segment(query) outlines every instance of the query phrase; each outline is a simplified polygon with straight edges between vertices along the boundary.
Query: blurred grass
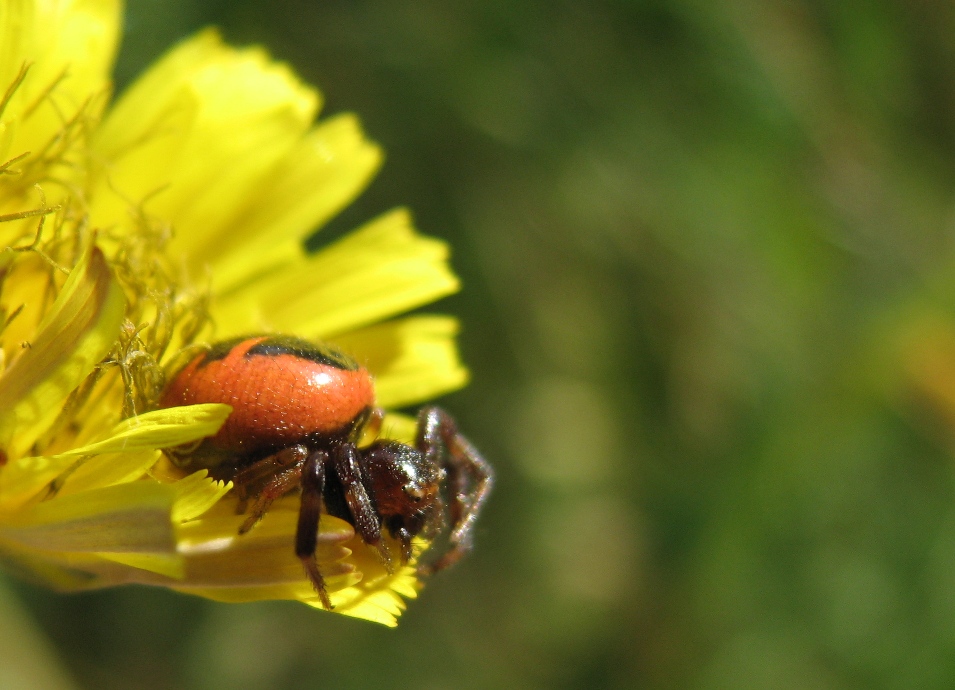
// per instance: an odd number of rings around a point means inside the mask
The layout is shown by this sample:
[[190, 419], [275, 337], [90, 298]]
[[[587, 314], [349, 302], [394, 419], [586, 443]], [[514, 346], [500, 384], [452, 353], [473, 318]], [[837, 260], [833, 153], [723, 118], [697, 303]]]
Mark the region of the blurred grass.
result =
[[499, 485], [482, 523], [474, 557], [433, 581], [394, 632], [280, 603], [230, 607], [139, 588], [64, 598], [17, 583], [17, 589], [81, 686], [98, 688], [499, 687], [584, 688], [949, 688], [955, 685], [955, 538], [952, 461], [955, 418], [955, 10], [948, 3], [765, 1], [415, 2], [129, 0], [128, 32], [117, 75], [125, 84], [171, 42], [208, 23], [218, 23], [232, 42], [264, 44], [325, 92], [327, 112], [356, 111], [390, 160], [364, 197], [315, 238], [318, 245], [392, 205], [410, 205], [422, 230], [451, 240], [466, 290], [438, 306], [463, 320], [462, 348], [474, 374], [471, 387], [442, 401], [499, 470]]

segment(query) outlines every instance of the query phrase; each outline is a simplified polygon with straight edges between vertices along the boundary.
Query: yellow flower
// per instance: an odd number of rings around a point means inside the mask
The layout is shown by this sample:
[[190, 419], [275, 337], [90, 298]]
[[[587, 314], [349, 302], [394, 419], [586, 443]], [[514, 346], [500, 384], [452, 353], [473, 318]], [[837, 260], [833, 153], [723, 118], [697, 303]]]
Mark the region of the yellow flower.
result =
[[[223, 45], [215, 31], [205, 31], [172, 49], [111, 106], [109, 81], [122, 8], [117, 0], [7, 0], [0, 4], [0, 248], [0, 517], [0, 552], [23, 571], [60, 589], [78, 589], [136, 582], [163, 586], [219, 600], [293, 599], [321, 606], [291, 548], [297, 512], [296, 496], [279, 500], [256, 529], [240, 537], [230, 485], [214, 482], [201, 472], [184, 477], [160, 452], [214, 433], [230, 412], [222, 404], [154, 410], [166, 374], [201, 344], [248, 332], [275, 331], [331, 341], [363, 362], [375, 376], [377, 400], [387, 408], [412, 404], [464, 385], [467, 375], [455, 351], [456, 322], [448, 317], [414, 316], [383, 321], [457, 290], [444, 243], [417, 235], [405, 210], [388, 212], [313, 256], [304, 253], [302, 239], [342, 209], [363, 189], [380, 164], [381, 154], [350, 114], [315, 122], [321, 96], [258, 48], [238, 50]], [[335, 611], [392, 625], [419, 585], [411, 565], [389, 574], [348, 523], [323, 515], [318, 554]], [[408, 420], [389, 414], [385, 435], [408, 440], [411, 430]]]

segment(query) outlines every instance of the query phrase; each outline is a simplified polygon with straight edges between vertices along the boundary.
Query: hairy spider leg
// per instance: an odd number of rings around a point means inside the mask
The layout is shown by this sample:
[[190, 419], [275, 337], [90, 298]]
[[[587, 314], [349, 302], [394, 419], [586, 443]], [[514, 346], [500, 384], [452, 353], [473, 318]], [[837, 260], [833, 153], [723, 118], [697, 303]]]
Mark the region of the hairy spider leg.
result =
[[[452, 495], [449, 506], [452, 530], [449, 540], [450, 547], [435, 563], [419, 565], [419, 574], [430, 575], [455, 563], [472, 548], [474, 527], [481, 508], [488, 496], [493, 484], [493, 470], [469, 441], [459, 434], [453, 418], [437, 406], [428, 406], [419, 411], [418, 422], [417, 447], [434, 466], [446, 468]], [[474, 485], [473, 500], [468, 499], [470, 482]]]
[[393, 557], [381, 537], [381, 521], [366, 487], [360, 452], [353, 443], [342, 443], [332, 451], [333, 466], [342, 488], [355, 529], [365, 543], [376, 548], [389, 574], [394, 572]]
[[232, 478], [233, 485], [239, 500], [236, 510], [237, 515], [245, 513], [249, 496], [249, 487], [268, 479], [254, 505], [252, 514], [241, 527], [239, 533], [243, 534], [249, 531], [265, 514], [272, 502], [297, 485], [289, 480], [300, 476], [302, 466], [308, 454], [307, 448], [303, 445], [295, 445], [268, 456], [237, 472]]
[[333, 607], [325, 587], [324, 579], [319, 570], [315, 553], [317, 546], [318, 532], [325, 481], [325, 466], [329, 456], [325, 450], [318, 450], [311, 453], [305, 461], [301, 479], [302, 490], [301, 501], [295, 544], [295, 553], [302, 563], [306, 573], [326, 610], [332, 610]]

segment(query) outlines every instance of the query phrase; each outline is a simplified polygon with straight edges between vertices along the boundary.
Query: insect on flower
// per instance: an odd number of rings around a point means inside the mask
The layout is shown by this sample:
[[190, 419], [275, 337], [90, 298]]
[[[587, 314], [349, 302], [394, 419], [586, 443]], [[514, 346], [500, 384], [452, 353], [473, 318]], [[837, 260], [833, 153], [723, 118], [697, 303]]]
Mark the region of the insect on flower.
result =
[[[432, 574], [458, 561], [471, 548], [475, 522], [493, 484], [492, 468], [457, 430], [454, 420], [439, 407], [427, 406], [419, 412], [415, 447], [382, 438], [362, 448], [357, 444], [365, 431], [379, 432], [384, 412], [375, 406], [371, 375], [350, 358], [328, 346], [288, 336], [244, 336], [217, 344], [191, 361], [173, 377], [160, 400], [161, 407], [224, 402], [234, 410], [219, 432], [193, 448], [167, 451], [174, 463], [189, 471], [208, 469], [213, 478], [233, 481], [241, 513], [252, 499], [250, 514], [238, 531], [246, 534], [264, 515], [273, 501], [300, 486], [302, 494], [294, 550], [326, 609], [332, 608], [315, 555], [321, 511], [350, 522], [364, 542], [376, 550], [389, 571], [412, 557], [412, 540], [419, 536], [432, 541], [447, 525], [450, 529], [443, 552], [419, 567], [419, 574]], [[401, 552], [395, 558], [382, 536], [385, 530], [398, 544]]]

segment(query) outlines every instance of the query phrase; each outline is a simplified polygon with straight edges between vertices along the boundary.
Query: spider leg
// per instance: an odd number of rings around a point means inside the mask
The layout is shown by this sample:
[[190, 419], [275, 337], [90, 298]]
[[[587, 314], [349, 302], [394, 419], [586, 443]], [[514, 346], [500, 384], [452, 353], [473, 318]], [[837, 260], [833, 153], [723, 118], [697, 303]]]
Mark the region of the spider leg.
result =
[[253, 513], [240, 529], [240, 535], [248, 532], [262, 517], [272, 502], [295, 486], [308, 452], [305, 446], [295, 445], [268, 456], [237, 472], [232, 478], [235, 492], [239, 499], [236, 511], [238, 515], [245, 512], [249, 495], [249, 487], [268, 478], [253, 507]]
[[459, 434], [453, 418], [437, 406], [429, 406], [420, 411], [418, 421], [417, 449], [424, 454], [427, 461], [446, 470], [451, 496], [449, 503], [452, 530], [449, 539], [450, 547], [436, 562], [420, 566], [418, 571], [423, 574], [432, 574], [455, 563], [472, 548], [473, 532], [480, 511], [490, 492], [493, 482], [493, 470], [468, 440]]
[[260, 521], [273, 502], [294, 488], [300, 485], [302, 473], [302, 462], [274, 475], [261, 490], [253, 504], [251, 513], [239, 528], [239, 534], [245, 534], [256, 524]]
[[272, 474], [297, 464], [302, 464], [309, 453], [305, 445], [293, 445], [261, 459], [235, 473], [232, 480], [236, 486], [247, 486], [263, 479]]
[[407, 529], [403, 527], [399, 527], [393, 534], [393, 537], [399, 541], [401, 548], [402, 563], [407, 563], [410, 559], [412, 555], [412, 541], [413, 537]]
[[302, 489], [301, 502], [295, 542], [295, 553], [303, 564], [306, 574], [317, 593], [325, 610], [332, 610], [333, 607], [325, 587], [324, 579], [319, 570], [315, 552], [317, 547], [318, 531], [325, 480], [325, 464], [328, 460], [328, 452], [319, 450], [310, 454], [305, 461], [301, 479]]
[[333, 467], [342, 486], [355, 529], [365, 543], [376, 548], [389, 573], [393, 573], [394, 565], [392, 555], [381, 538], [381, 521], [369, 495], [364, 481], [359, 452], [353, 443], [342, 443], [332, 451]]

